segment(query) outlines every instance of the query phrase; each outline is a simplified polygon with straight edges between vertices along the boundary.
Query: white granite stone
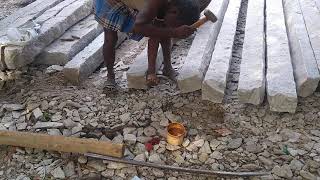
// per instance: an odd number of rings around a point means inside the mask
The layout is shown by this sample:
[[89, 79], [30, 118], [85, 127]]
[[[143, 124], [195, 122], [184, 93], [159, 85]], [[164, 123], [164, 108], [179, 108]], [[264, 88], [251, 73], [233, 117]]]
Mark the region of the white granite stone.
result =
[[195, 91], [201, 89], [203, 79], [206, 73], [211, 60], [211, 58], [216, 42], [224, 17], [226, 11], [228, 6], [229, 0], [213, 0], [209, 5], [207, 9], [211, 10], [217, 17], [218, 19], [217, 23], [208, 22], [199, 28], [187, 56], [184, 64], [182, 68], [179, 72], [179, 75], [177, 79], [178, 84], [179, 88], [182, 93], [186, 93]]
[[219, 36], [218, 37], [209, 68], [204, 79], [202, 86], [202, 100], [208, 100], [215, 103], [220, 103], [223, 101], [225, 92], [228, 70], [229, 72], [229, 67], [232, 55], [232, 49], [236, 32], [237, 23], [239, 11], [240, 10], [241, 0], [232, 0], [230, 2], [223, 21]]
[[238, 93], [239, 101], [243, 103], [247, 103], [256, 105], [260, 104], [264, 101], [265, 93], [265, 41], [264, 24], [265, 18], [264, 13], [265, 5], [264, 0], [256, 0], [248, 2], [247, 17], [246, 22], [245, 35], [242, 56], [238, 89]]
[[310, 96], [316, 89], [319, 83], [320, 77], [319, 72], [316, 61], [309, 38], [300, 6], [299, 0], [284, 0], [284, 10], [286, 19], [287, 31], [289, 42], [292, 62], [294, 71], [294, 75], [296, 83], [297, 88], [297, 92], [299, 96], [304, 97]]
[[267, 37], [267, 78], [266, 76], [267, 84], [267, 93], [269, 105], [271, 111], [282, 112], [288, 112], [292, 113], [295, 112], [297, 105], [297, 98], [296, 87], [293, 74], [293, 70], [290, 55], [288, 38], [287, 36], [282, 1], [266, 0], [266, 15], [267, 19], [266, 21], [267, 31], [266, 29]]

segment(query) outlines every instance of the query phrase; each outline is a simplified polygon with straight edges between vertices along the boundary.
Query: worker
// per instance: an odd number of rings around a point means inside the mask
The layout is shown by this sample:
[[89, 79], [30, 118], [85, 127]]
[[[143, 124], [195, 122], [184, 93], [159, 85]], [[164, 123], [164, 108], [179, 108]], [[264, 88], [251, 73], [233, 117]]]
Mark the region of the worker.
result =
[[103, 49], [103, 54], [108, 73], [107, 76], [106, 86], [110, 87], [115, 87], [116, 83], [114, 70], [115, 54], [115, 48], [118, 39], [117, 32], [127, 32], [130, 38], [138, 41], [142, 39], [144, 36], [149, 37], [148, 44], [148, 68], [146, 76], [146, 81], [149, 86], [156, 86], [159, 82], [156, 73], [156, 60], [159, 44], [162, 48], [164, 57], [164, 62], [163, 75], [168, 77], [174, 79], [177, 73], [173, 68], [171, 64], [171, 38], [185, 38], [193, 34], [197, 30], [190, 26], [198, 20], [201, 12], [210, 2], [210, 0], [202, 0], [200, 3], [199, 0], [95, 0], [95, 19], [103, 26], [105, 37]]

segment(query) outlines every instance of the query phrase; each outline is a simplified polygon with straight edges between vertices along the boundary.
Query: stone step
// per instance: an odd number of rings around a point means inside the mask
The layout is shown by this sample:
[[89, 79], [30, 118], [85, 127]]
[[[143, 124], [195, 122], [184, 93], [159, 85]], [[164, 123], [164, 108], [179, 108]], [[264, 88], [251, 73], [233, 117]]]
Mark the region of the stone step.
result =
[[203, 79], [206, 73], [211, 60], [211, 58], [214, 48], [224, 17], [226, 10], [228, 6], [229, 0], [213, 0], [209, 5], [207, 9], [211, 10], [217, 17], [218, 21], [215, 23], [209, 22], [205, 24], [197, 30], [197, 33], [194, 39], [191, 47], [185, 60], [185, 62], [180, 71], [177, 80], [179, 88], [182, 93], [186, 93], [195, 91], [201, 89]]
[[302, 97], [306, 97], [312, 95], [315, 91], [319, 83], [320, 76], [317, 64], [310, 42], [308, 34], [300, 6], [299, 0], [283, 0], [287, 29], [287, 33], [288, 35], [292, 62], [294, 71], [294, 75], [296, 83], [297, 91], [298, 95]]
[[220, 103], [223, 101], [225, 92], [227, 77], [229, 70], [229, 66], [231, 61], [234, 38], [236, 33], [237, 22], [240, 8], [241, 4], [241, 0], [230, 0], [228, 8], [224, 17], [224, 19], [216, 44], [214, 51], [212, 55], [211, 62], [208, 70], [205, 76], [202, 86], [202, 100], [208, 100], [215, 103]]
[[[90, 44], [81, 51], [66, 64], [63, 71], [65, 78], [69, 81], [74, 84], [78, 84], [85, 79], [95, 71], [103, 62], [103, 51], [104, 37], [104, 33], [101, 33], [97, 38], [93, 40]], [[116, 47], [117, 47], [125, 40], [126, 36], [126, 35], [122, 33], [118, 33], [118, 42]]]
[[318, 65], [318, 69], [320, 69], [320, 23], [316, 20], [319, 20], [320, 18], [320, 11], [317, 7], [314, 0], [299, 0], [301, 8], [305, 23], [308, 33], [310, 42]]
[[[129, 69], [126, 74], [127, 76], [128, 85], [127, 83], [128, 88], [133, 89], [147, 89], [148, 87], [146, 83], [146, 74], [148, 67], [148, 53], [147, 55], [148, 48], [146, 47], [135, 59], [135, 61], [130, 65], [130, 69]], [[156, 72], [160, 69], [163, 62], [163, 57], [162, 48], [160, 47], [158, 51], [156, 62]]]
[[294, 79], [293, 70], [290, 56], [289, 45], [286, 31], [285, 20], [283, 9], [282, 1], [266, 0], [266, 25], [267, 59], [267, 74], [266, 78], [267, 86], [267, 93], [269, 105], [271, 111], [282, 112], [288, 112], [292, 113], [295, 112], [297, 105], [297, 98], [296, 87]]
[[65, 0], [38, 0], [18, 10], [9, 16], [0, 21], [0, 37], [6, 35], [8, 28], [18, 27], [22, 26], [26, 24], [32, 20], [37, 18], [47, 10], [53, 7], [58, 4]]
[[247, 17], [246, 22], [245, 37], [243, 47], [238, 89], [238, 98], [241, 103], [247, 103], [256, 105], [260, 104], [264, 101], [265, 95], [265, 41], [264, 24], [265, 18], [264, 14], [265, 8], [265, 0], [255, 0], [248, 2]]
[[40, 55], [36, 59], [35, 64], [58, 65], [64, 65], [71, 60], [74, 56], [88, 45], [94, 39], [103, 31], [103, 29], [94, 18], [94, 14], [89, 16], [72, 27], [65, 33], [42, 51]]
[[40, 33], [37, 37], [25, 42], [24, 45], [18, 46], [10, 45], [12, 46], [7, 46], [4, 50], [4, 55], [1, 62], [5, 62], [6, 68], [11, 69], [15, 69], [26, 65], [34, 61], [35, 57], [47, 46], [62, 35], [69, 28], [78, 22], [86, 17], [91, 13], [92, 9], [93, 1], [91, 0], [66, 0], [51, 8], [46, 11], [41, 15], [34, 20], [41, 25]]

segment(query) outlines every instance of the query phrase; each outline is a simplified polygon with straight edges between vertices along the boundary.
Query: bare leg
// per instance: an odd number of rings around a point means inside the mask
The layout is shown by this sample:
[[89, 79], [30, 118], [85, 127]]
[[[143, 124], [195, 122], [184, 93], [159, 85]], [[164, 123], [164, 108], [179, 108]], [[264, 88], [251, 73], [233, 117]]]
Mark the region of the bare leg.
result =
[[148, 41], [148, 65], [147, 80], [147, 84], [150, 86], [154, 86], [158, 84], [159, 82], [159, 80], [156, 75], [156, 62], [157, 54], [159, 46], [159, 39], [154, 38], [150, 38]]
[[163, 75], [167, 76], [168, 77], [173, 80], [175, 80], [175, 78], [178, 74], [173, 68], [171, 62], [171, 39], [169, 38], [167, 39], [161, 39], [161, 46], [163, 51], [164, 63]]
[[105, 63], [108, 71], [107, 80], [107, 85], [111, 86], [115, 86], [116, 82], [115, 81], [114, 64], [115, 62], [115, 47], [118, 39], [117, 32], [112, 30], [104, 29], [105, 38], [103, 48], [103, 54]]

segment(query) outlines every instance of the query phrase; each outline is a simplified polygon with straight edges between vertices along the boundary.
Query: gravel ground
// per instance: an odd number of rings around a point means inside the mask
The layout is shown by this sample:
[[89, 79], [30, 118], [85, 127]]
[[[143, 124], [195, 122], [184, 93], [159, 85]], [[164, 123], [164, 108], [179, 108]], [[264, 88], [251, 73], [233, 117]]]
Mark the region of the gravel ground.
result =
[[[295, 114], [269, 112], [267, 103], [259, 107], [248, 105], [239, 104], [236, 97], [236, 93], [244, 32], [244, 23], [247, 0], [243, 0], [233, 53], [230, 73], [228, 77], [227, 96], [224, 105], [218, 105], [202, 101], [200, 92], [185, 94], [180, 94], [175, 83], [165, 78], [161, 78], [160, 86], [144, 91], [126, 89], [125, 74], [130, 64], [137, 55], [146, 46], [146, 39], [137, 44], [132, 41], [126, 41], [117, 52], [117, 80], [119, 84], [117, 91], [110, 91], [101, 87], [106, 75], [105, 69], [99, 70], [80, 86], [73, 86], [64, 81], [63, 75], [59, 72], [51, 74], [45, 73], [46, 69], [42, 67], [30, 67], [21, 71], [21, 78], [12, 83], [0, 96], [0, 129], [25, 131], [77, 137], [90, 138], [126, 144], [126, 158], [176, 166], [228, 171], [267, 171], [272, 173], [260, 179], [320, 179], [320, 112], [320, 93], [316, 93], [311, 97], [300, 99], [298, 108]], [[87, 158], [77, 154], [50, 152], [40, 150], [0, 146], [0, 179], [90, 179], [130, 179], [135, 176], [145, 179], [229, 179], [227, 178], [202, 176], [140, 167], [129, 166]], [[180, 122], [189, 130], [182, 146], [169, 146], [165, 140], [165, 134], [166, 126], [171, 122]], [[193, 37], [177, 42], [174, 47], [172, 58], [176, 69], [180, 68], [192, 42]], [[151, 149], [146, 149], [146, 144], [150, 144], [150, 140], [159, 141]], [[244, 178], [229, 178], [233, 179], [246, 179]]]

